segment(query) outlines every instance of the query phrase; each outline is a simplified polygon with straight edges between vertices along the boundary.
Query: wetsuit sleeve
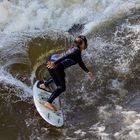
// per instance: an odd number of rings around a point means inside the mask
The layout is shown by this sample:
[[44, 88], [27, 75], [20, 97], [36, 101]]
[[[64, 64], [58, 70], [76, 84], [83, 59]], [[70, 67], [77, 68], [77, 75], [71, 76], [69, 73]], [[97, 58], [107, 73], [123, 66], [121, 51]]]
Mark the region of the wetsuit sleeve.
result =
[[82, 57], [78, 63], [81, 68], [86, 72], [88, 73], [90, 71], [88, 69], [84, 63], [82, 59]]

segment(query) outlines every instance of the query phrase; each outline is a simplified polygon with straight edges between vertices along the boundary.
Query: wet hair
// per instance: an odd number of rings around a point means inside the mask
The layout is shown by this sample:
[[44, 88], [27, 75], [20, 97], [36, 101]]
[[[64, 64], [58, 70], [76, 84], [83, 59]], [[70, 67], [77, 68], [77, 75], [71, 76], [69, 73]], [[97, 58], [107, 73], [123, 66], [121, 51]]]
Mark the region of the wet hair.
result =
[[[87, 40], [85, 36], [84, 35], [80, 35], [78, 36], [77, 36], [74, 42], [79, 44], [80, 46], [82, 43], [83, 40], [86, 46], [89, 44], [87, 44]], [[78, 39], [79, 37], [79, 41]]]

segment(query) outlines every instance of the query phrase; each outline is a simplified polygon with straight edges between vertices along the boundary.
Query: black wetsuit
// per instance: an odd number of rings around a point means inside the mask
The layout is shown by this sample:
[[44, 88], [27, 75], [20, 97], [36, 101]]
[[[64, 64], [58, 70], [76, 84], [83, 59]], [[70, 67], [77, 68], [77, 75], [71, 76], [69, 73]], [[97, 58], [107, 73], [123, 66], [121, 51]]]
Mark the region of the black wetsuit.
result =
[[82, 60], [81, 53], [81, 51], [78, 45], [74, 44], [73, 46], [66, 51], [64, 53], [51, 55], [49, 58], [49, 61], [54, 61], [54, 62], [56, 65], [56, 67], [52, 69], [48, 68], [47, 68], [51, 76], [52, 77], [48, 79], [45, 83], [46, 87], [49, 83], [54, 82], [56, 84], [57, 88], [54, 92], [53, 90], [53, 92], [48, 100], [49, 103], [52, 103], [55, 98], [59, 96], [62, 92], [64, 92], [66, 88], [65, 83], [65, 74], [64, 69], [65, 69], [73, 65], [78, 64], [79, 64], [79, 65], [85, 72], [89, 72], [89, 71]]

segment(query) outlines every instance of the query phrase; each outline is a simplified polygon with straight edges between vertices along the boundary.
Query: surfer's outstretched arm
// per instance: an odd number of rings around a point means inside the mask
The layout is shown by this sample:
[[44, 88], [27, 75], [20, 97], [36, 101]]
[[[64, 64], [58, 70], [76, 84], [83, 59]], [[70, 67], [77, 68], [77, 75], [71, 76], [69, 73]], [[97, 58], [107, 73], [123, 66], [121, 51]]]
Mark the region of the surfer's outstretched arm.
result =
[[87, 73], [90, 80], [93, 81], [94, 77], [93, 73], [89, 71], [89, 70], [84, 63], [81, 57], [78, 63], [81, 68]]

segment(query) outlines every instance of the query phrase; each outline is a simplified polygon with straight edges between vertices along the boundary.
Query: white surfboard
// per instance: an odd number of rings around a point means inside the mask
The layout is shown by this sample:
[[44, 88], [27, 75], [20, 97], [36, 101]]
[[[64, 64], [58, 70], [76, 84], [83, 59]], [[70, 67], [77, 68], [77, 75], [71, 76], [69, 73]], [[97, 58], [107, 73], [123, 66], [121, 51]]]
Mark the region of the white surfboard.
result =
[[38, 81], [34, 84], [33, 89], [33, 93], [34, 103], [36, 107], [37, 110], [43, 119], [52, 125], [58, 127], [62, 127], [64, 123], [63, 113], [61, 107], [59, 99], [59, 97], [56, 98], [53, 103], [54, 103], [54, 104], [58, 110], [59, 111], [54, 112], [50, 110], [45, 107], [44, 106], [41, 102], [46, 102], [48, 98], [51, 94], [51, 92], [48, 92], [41, 89], [37, 87], [37, 83], [40, 81]]

